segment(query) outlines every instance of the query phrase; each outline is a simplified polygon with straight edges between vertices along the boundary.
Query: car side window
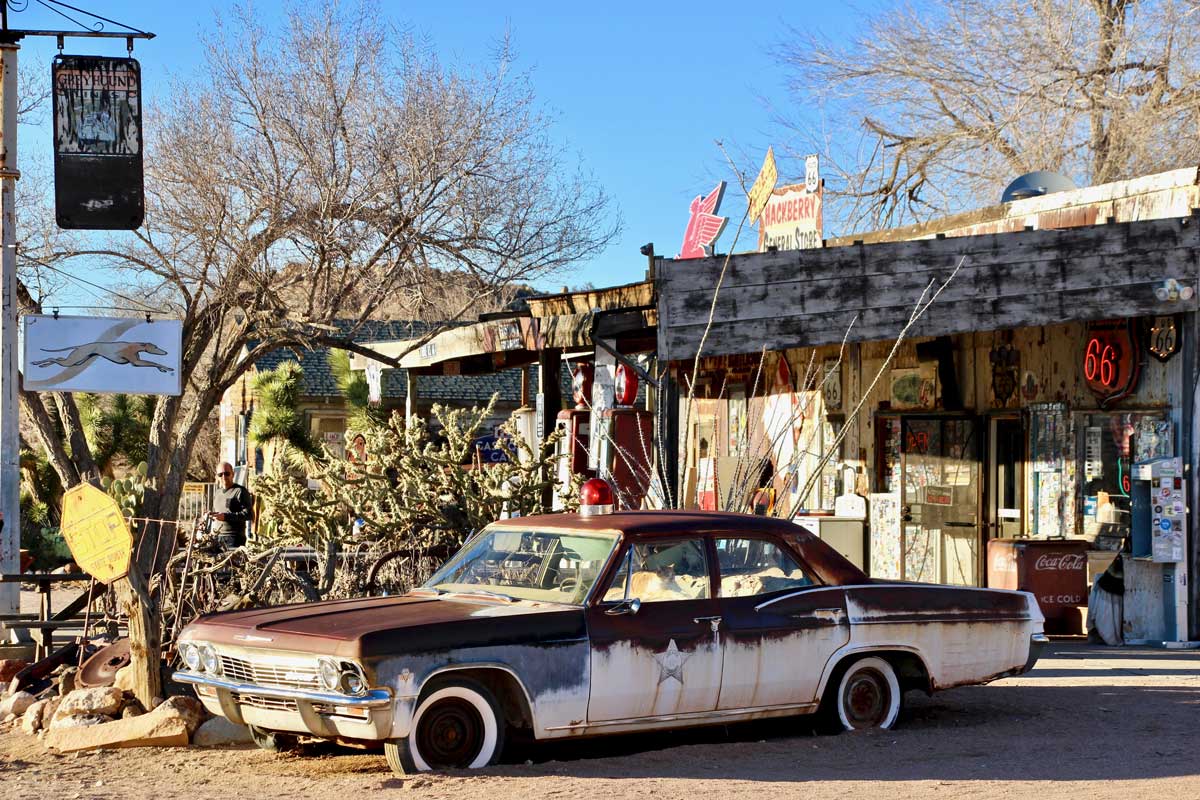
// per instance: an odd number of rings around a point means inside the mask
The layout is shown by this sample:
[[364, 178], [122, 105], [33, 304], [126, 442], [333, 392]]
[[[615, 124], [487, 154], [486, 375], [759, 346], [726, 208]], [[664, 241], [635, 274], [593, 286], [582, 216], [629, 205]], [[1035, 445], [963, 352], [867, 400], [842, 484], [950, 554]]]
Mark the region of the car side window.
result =
[[810, 586], [816, 583], [793, 557], [773, 542], [765, 539], [745, 537], [715, 539], [720, 575], [719, 596], [729, 598], [753, 596], [781, 590]]
[[607, 602], [636, 598], [645, 603], [679, 600], [706, 599], [710, 597], [710, 573], [703, 539], [697, 538], [636, 542], [622, 556], [620, 567], [603, 598]]

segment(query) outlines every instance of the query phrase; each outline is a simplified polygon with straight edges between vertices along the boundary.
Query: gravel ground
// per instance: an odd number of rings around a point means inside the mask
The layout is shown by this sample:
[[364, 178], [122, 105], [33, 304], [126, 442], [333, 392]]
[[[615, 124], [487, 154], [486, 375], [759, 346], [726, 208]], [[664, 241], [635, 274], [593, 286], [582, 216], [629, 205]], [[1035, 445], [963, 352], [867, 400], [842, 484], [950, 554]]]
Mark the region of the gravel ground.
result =
[[0, 731], [0, 799], [121, 798], [136, 800], [231, 798], [351, 797], [381, 790], [409, 796], [463, 800], [526, 800], [543, 797], [664, 798], [761, 798], [770, 794], [814, 800], [825, 798], [989, 798], [1154, 800], [1200, 798], [1200, 653], [1142, 649], [1111, 649], [1056, 642], [1031, 674], [986, 686], [957, 689], [928, 698], [910, 694], [899, 727], [891, 732], [814, 736], [803, 718], [647, 736], [627, 736], [510, 748], [504, 765], [481, 771], [396, 778], [387, 769], [382, 755], [330, 749], [305, 756], [271, 754], [251, 748], [204, 750], [192, 748], [125, 750], [63, 756], [46, 752], [37, 740], [10, 729]]

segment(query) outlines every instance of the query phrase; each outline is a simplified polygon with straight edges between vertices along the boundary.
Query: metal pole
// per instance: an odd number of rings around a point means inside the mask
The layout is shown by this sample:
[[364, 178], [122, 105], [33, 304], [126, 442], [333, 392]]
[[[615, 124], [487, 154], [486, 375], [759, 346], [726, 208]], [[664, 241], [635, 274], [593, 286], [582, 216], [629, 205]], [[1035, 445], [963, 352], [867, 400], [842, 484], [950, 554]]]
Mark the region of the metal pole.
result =
[[[17, 336], [18, 309], [15, 246], [15, 183], [19, 175], [17, 168], [17, 69], [19, 45], [14, 41], [0, 41], [0, 68], [2, 72], [0, 111], [0, 136], [3, 142], [0, 157], [0, 275], [0, 390], [0, 511], [3, 515], [3, 528], [0, 534], [0, 573], [19, 572], [20, 513], [19, 504], [19, 430]], [[13, 614], [19, 612], [19, 583], [0, 584], [0, 613]]]

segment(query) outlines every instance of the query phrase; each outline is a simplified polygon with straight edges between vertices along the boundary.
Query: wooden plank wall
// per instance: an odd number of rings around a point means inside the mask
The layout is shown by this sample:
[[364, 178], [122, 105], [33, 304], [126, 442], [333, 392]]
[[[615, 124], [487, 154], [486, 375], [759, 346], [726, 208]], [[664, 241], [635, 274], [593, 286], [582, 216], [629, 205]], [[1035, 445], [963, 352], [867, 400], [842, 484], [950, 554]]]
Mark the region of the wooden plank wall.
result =
[[[693, 358], [702, 345], [705, 357], [839, 343], [849, 330], [850, 342], [893, 340], [904, 327], [922, 293], [946, 280], [961, 261], [963, 268], [909, 334], [916, 337], [1043, 325], [1057, 322], [1192, 311], [1200, 307], [1200, 298], [1161, 303], [1153, 289], [1170, 276], [1195, 289], [1200, 268], [1200, 215], [1189, 217], [1073, 228], [732, 256], [726, 269], [724, 257], [680, 261], [664, 260], [658, 276], [659, 355], [672, 361]], [[708, 324], [714, 293], [718, 296], [712, 324]]]

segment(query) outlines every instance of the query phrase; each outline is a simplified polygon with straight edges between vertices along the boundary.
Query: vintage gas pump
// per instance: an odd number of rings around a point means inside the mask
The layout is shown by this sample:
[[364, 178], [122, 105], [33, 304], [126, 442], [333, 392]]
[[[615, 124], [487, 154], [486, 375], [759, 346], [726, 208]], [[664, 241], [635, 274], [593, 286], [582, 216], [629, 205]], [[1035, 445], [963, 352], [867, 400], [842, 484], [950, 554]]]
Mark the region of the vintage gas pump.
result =
[[613, 486], [619, 507], [625, 509], [637, 509], [641, 507], [652, 475], [654, 455], [652, 414], [633, 407], [638, 394], [638, 377], [628, 364], [618, 363], [615, 374], [614, 408], [604, 410], [602, 414], [607, 424], [608, 435], [601, 445], [602, 476], [607, 477]]
[[[588, 464], [588, 448], [591, 414], [588, 404], [592, 393], [593, 365], [584, 363], [578, 365], [573, 374], [572, 385], [572, 397], [576, 407], [560, 411], [556, 418], [556, 429], [565, 431], [558, 443], [556, 484], [560, 487], [569, 485], [573, 474], [591, 475]], [[563, 508], [560, 492], [555, 491], [551, 508], [557, 511]]]
[[1126, 568], [1127, 590], [1141, 588], [1129, 585], [1133, 577], [1140, 575], [1151, 581], [1161, 580], [1163, 632], [1164, 644], [1187, 641], [1188, 592], [1187, 587], [1187, 561], [1188, 519], [1184, 473], [1181, 459], [1177, 457], [1162, 457], [1134, 463], [1131, 478], [1131, 546], [1135, 569]]

